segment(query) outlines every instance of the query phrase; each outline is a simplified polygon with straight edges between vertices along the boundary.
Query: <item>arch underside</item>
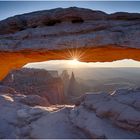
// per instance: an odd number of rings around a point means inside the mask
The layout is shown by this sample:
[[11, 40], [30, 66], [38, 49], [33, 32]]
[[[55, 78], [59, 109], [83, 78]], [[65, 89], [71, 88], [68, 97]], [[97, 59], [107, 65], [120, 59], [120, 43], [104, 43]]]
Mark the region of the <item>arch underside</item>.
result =
[[108, 14], [101, 11], [93, 11], [93, 10], [75, 7], [71, 7], [69, 8], [60, 8], [35, 12], [14, 16], [6, 19], [0, 22], [0, 81], [4, 78], [10, 70], [20, 68], [28, 63], [34, 62], [38, 62], [50, 60], [62, 60], [71, 59], [75, 57], [81, 61], [88, 62], [111, 62], [116, 60], [127, 59], [132, 59], [140, 61], [140, 49], [136, 49], [140, 47], [140, 42], [139, 38], [140, 34], [140, 13], [127, 13], [121, 12], [112, 14]]
[[87, 62], [110, 62], [118, 60], [127, 59], [131, 59], [135, 60], [140, 61], [140, 49], [133, 48], [129, 48], [114, 46], [105, 46], [103, 47], [97, 47], [79, 48], [75, 48], [67, 50], [68, 49], [58, 50], [38, 50], [34, 51], [32, 50], [28, 50], [12, 52], [0, 52], [0, 80], [1, 80], [7, 75], [10, 70], [20, 68], [24, 66], [25, 64], [33, 62], [38, 62], [52, 60], [62, 60], [71, 59], [74, 57], [78, 58], [80, 61]]

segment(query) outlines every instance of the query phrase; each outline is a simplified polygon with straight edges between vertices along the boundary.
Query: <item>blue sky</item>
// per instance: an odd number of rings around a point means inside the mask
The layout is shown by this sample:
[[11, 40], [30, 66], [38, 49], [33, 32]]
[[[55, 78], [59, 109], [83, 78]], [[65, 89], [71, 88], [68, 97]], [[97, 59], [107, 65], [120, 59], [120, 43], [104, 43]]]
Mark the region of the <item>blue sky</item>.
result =
[[30, 12], [34, 11], [50, 9], [59, 7], [63, 7], [63, 8], [75, 6], [80, 7], [89, 8], [95, 10], [101, 10], [108, 13], [118, 12], [122, 11], [129, 12], [139, 12], [140, 14], [140, 1], [0, 1], [0, 20], [5, 19], [5, 18], [19, 14], [27, 13]]

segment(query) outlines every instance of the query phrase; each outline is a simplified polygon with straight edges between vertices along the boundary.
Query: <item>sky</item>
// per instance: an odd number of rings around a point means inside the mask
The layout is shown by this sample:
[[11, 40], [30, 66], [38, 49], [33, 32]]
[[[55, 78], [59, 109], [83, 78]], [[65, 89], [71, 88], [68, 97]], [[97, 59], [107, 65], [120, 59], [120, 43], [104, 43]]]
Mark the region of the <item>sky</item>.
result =
[[[60, 7], [64, 8], [76, 6], [77, 7], [87, 8], [95, 10], [99, 10], [103, 11], [107, 13], [121, 12], [121, 11], [125, 12], [136, 13], [140, 13], [140, 1], [0, 1], [0, 20], [6, 19], [7, 18], [11, 16], [17, 15], [30, 12], [41, 10], [44, 10], [56, 8]], [[32, 67], [39, 68], [37, 67], [43, 68], [47, 68], [66, 67], [74, 68], [79, 67], [140, 67], [140, 62], [138, 62], [131, 60], [123, 60], [110, 63], [106, 62], [107, 63], [98, 63], [100, 62], [94, 63], [84, 63], [76, 61], [69, 61], [65, 60], [63, 61], [59, 61], [55, 60], [57, 61], [51, 61], [39, 63], [29, 64], [28, 64], [24, 67]]]
[[61, 7], [64, 8], [76, 6], [77, 7], [89, 8], [95, 10], [100, 10], [105, 12], [108, 13], [120, 12], [121, 11], [134, 13], [132, 12], [139, 12], [140, 14], [140, 1], [0, 1], [0, 20], [2, 20], [11, 16], [12, 16], [25, 13], [41, 10], [45, 10], [55, 8]]
[[130, 60], [126, 59], [123, 59], [125, 60], [121, 60], [110, 62], [103, 62], [105, 63], [97, 62], [96, 63], [90, 62], [91, 63], [80, 62], [76, 60], [55, 60], [47, 61], [36, 63], [30, 63], [25, 65], [24, 67], [34, 68], [53, 69], [69, 68], [90, 68], [101, 67], [99, 68], [104, 67], [115, 67], [113, 68], [120, 67], [140, 67], [140, 62], [134, 60], [128, 59]]

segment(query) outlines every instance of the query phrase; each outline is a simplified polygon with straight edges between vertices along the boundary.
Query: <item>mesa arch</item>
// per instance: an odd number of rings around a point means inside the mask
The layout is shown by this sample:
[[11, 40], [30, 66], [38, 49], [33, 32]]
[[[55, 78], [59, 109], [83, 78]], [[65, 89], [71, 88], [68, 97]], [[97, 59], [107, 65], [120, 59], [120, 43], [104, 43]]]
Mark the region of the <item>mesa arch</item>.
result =
[[74, 7], [70, 7], [65, 9], [61, 8], [54, 9], [29, 13], [8, 18], [0, 22], [0, 81], [4, 78], [11, 69], [19, 68], [28, 63], [33, 62], [37, 62], [49, 60], [55, 60], [70, 59], [73, 57], [80, 57], [80, 61], [91, 62], [110, 62], [115, 60], [128, 59], [132, 59], [140, 61], [140, 13], [127, 13], [121, 12], [112, 14], [108, 14], [100, 11], [95, 11], [88, 9]]

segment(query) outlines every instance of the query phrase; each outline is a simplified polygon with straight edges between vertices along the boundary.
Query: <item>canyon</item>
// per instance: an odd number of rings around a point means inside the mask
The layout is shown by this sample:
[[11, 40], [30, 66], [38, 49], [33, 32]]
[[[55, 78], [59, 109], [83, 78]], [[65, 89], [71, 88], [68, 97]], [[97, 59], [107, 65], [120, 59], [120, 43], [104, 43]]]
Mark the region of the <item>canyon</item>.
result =
[[19, 93], [25, 95], [37, 95], [42, 97], [46, 99], [51, 104], [64, 104], [65, 100], [64, 93], [64, 89], [63, 82], [60, 77], [53, 77], [53, 74], [50, 74], [51, 71], [47, 71], [42, 69], [35, 69], [24, 68], [20, 69], [14, 70], [9, 73], [5, 79], [3, 79], [1, 83], [3, 86], [7, 86], [12, 88], [16, 90], [18, 94]]
[[110, 62], [115, 60], [128, 59], [132, 59], [140, 61], [140, 13], [129, 13], [121, 12], [112, 14], [108, 14], [104, 12], [81, 8], [73, 7], [68, 8], [59, 8], [29, 13], [8, 18], [4, 20], [0, 21], [0, 115], [0, 139], [12, 139], [27, 138], [40, 139], [44, 138], [65, 139], [71, 138], [72, 139], [88, 138], [93, 139], [101, 138], [110, 139], [135, 139], [140, 138], [140, 88], [126, 89], [118, 89], [110, 93], [100, 92], [101, 93], [94, 92], [86, 93], [75, 99], [73, 104], [67, 104], [65, 97], [65, 92], [64, 83], [67, 85], [62, 77], [57, 77], [56, 73], [54, 77], [48, 71], [31, 69], [21, 68], [26, 64], [32, 62], [39, 62], [49, 60], [59, 60], [77, 58], [81, 61], [88, 62]]
[[[80, 95], [74, 90], [78, 91], [73, 87], [73, 83], [77, 82], [75, 78], [73, 72], [71, 77], [69, 77], [67, 72], [63, 70], [62, 74], [58, 75], [56, 71], [47, 71], [43, 69], [23, 68], [22, 69], [14, 70], [10, 72], [7, 76], [0, 84], [0, 124], [0, 138], [28, 138], [41, 139], [43, 138], [48, 139], [52, 138], [57, 139], [57, 138], [61, 139], [65, 138], [78, 139], [83, 138], [90, 139], [103, 138], [110, 139], [115, 138], [120, 139], [127, 139], [140, 138], [140, 88], [118, 89], [110, 93], [108, 93], [103, 91], [99, 92], [90, 92]], [[66, 81], [70, 80], [65, 92], [65, 86]]]

